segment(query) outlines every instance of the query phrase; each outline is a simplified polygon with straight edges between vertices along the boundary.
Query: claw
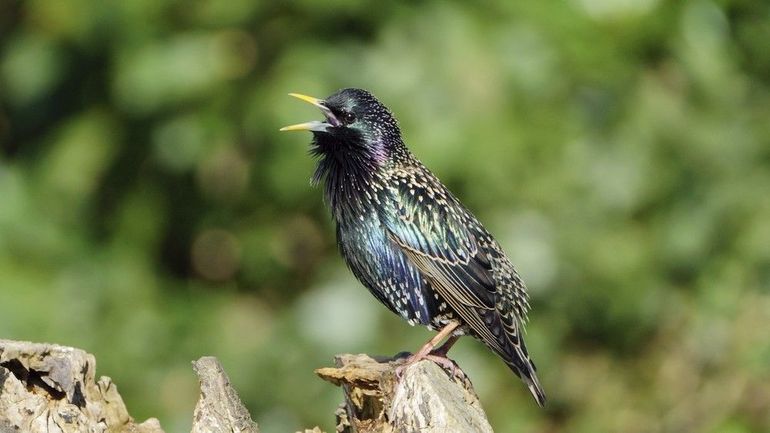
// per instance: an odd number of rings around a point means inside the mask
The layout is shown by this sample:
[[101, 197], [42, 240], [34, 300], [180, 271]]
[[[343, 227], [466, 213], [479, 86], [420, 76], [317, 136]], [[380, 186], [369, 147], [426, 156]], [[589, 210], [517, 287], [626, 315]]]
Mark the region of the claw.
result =
[[[446, 356], [447, 352], [457, 340], [460, 336], [451, 335], [454, 330], [461, 325], [456, 321], [452, 321], [443, 328], [440, 332], [424, 345], [420, 349], [417, 353], [412, 354], [408, 356], [404, 363], [396, 367], [395, 373], [398, 381], [402, 379], [404, 370], [409, 366], [424, 359], [429, 359], [448, 370], [452, 371], [452, 376], [455, 377], [457, 368], [457, 364]], [[449, 339], [440, 347], [436, 349], [435, 347], [441, 340], [449, 335]], [[451, 368], [446, 368], [448, 364]]]

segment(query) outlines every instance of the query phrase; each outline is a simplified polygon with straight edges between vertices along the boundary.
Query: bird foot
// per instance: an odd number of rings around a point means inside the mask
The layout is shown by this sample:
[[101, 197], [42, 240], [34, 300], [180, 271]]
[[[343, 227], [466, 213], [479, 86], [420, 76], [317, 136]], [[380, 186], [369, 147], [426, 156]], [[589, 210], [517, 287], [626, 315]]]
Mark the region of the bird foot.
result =
[[419, 353], [409, 355], [404, 362], [400, 365], [396, 367], [395, 372], [397, 380], [401, 381], [405, 369], [413, 364], [418, 362], [426, 358], [427, 354], [421, 352], [417, 352]]
[[445, 353], [439, 350], [426, 353], [419, 352], [408, 357], [404, 362], [404, 363], [395, 368], [396, 379], [400, 381], [402, 379], [403, 373], [409, 366], [423, 360], [429, 360], [435, 363], [444, 369], [451, 377], [463, 381], [467, 378], [465, 374], [455, 361], [447, 357]]
[[[447, 370], [451, 371], [452, 377], [456, 377], [456, 372], [458, 368], [456, 363], [447, 357], [447, 353], [460, 336], [451, 334], [461, 325], [458, 321], [453, 320], [443, 327], [432, 339], [422, 346], [418, 352], [407, 357], [404, 363], [397, 367], [395, 372], [398, 380], [400, 381], [405, 369], [409, 366], [424, 359], [430, 359]], [[442, 340], [448, 337], [447, 341], [440, 347], [436, 349], [436, 345]], [[449, 364], [450, 368], [446, 368]]]
[[453, 360], [447, 357], [446, 354], [437, 354], [431, 353], [424, 358], [429, 359], [440, 366], [449, 373], [450, 377], [463, 381], [466, 379], [466, 376], [462, 369], [460, 369], [457, 363]]

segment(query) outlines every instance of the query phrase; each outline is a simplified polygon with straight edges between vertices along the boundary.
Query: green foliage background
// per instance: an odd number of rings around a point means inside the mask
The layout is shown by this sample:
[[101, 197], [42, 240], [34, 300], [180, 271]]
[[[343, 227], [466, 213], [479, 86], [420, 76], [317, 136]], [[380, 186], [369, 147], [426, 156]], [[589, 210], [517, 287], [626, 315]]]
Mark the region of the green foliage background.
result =
[[264, 432], [289, 432], [318, 424], [330, 432], [340, 392], [312, 375], [338, 352], [394, 353], [417, 348], [431, 334], [392, 317], [350, 275], [339, 258], [320, 192], [307, 184], [314, 163], [307, 154], [308, 134], [278, 134], [280, 126], [318, 118], [316, 109], [285, 96], [290, 90], [323, 97], [342, 87], [368, 88], [396, 113], [410, 147], [481, 218], [506, 248], [530, 287], [533, 306], [527, 337], [551, 403], [542, 411], [504, 365], [472, 339], [461, 341], [452, 353], [473, 380], [494, 427], [501, 432], [770, 432], [770, 63], [770, 3], [761, 0], [631, 1], [589, 0], [553, 1], [405, 2], [206, 0], [5, 0], [0, 9], [0, 337], [53, 342], [81, 347], [97, 355], [98, 373], [112, 376], [136, 418], [158, 416], [168, 432], [188, 431], [198, 386], [189, 361], [205, 354], [219, 356]]

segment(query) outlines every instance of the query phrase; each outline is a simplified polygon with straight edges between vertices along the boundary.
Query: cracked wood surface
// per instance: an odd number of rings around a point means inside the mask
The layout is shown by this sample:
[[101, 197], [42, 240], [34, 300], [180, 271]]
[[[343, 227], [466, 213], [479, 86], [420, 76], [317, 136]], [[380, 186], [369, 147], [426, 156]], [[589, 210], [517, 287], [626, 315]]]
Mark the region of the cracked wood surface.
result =
[[82, 350], [58, 345], [5, 340], [0, 340], [0, 433], [12, 432], [49, 433], [85, 432], [92, 433], [110, 432], [125, 433], [164, 433], [156, 419], [150, 419], [140, 424], [135, 423], [129, 414], [115, 386], [109, 377], [102, 377], [96, 380], [94, 356]]
[[194, 412], [192, 433], [224, 432], [243, 433], [258, 433], [258, 428], [256, 423], [252, 421], [249, 413], [231, 385], [228, 377], [219, 361], [213, 357], [203, 357], [193, 363], [193, 367], [199, 377], [200, 383], [200, 397]]
[[315, 372], [322, 378], [343, 388], [345, 401], [337, 412], [337, 431], [345, 433], [409, 433], [413, 432], [430, 433], [492, 433], [489, 423], [470, 382], [465, 375], [451, 376], [436, 364], [430, 361], [422, 361], [409, 366], [403, 371], [401, 380], [396, 380], [395, 369], [403, 363], [403, 359], [374, 359], [366, 355], [339, 355], [335, 358], [336, 368], [320, 368]]
[[[153, 418], [139, 424], [131, 418], [115, 385], [108, 376], [95, 379], [95, 359], [93, 355], [79, 349], [51, 344], [4, 340], [0, 340], [0, 433], [20, 432], [31, 433], [163, 433], [159, 422]], [[192, 433], [258, 433], [258, 429], [238, 397], [220, 363], [214, 357], [203, 357], [192, 364], [199, 377], [201, 389], [193, 418]]]
[[[131, 418], [113, 382], [107, 377], [95, 378], [95, 357], [83, 350], [58, 345], [4, 340], [0, 339], [0, 432], [57, 433], [81, 432], [96, 433], [163, 433], [159, 422], [153, 418], [138, 424]], [[335, 358], [337, 367], [315, 370], [320, 377], [343, 388], [346, 402], [336, 411], [338, 433], [420, 432], [425, 433], [492, 433], [469, 379], [448, 374], [442, 368], [430, 361], [419, 362], [404, 369], [401, 380], [396, 380], [395, 369], [403, 363], [403, 359], [374, 359], [366, 355], [340, 355]], [[203, 357], [193, 363], [201, 385], [200, 397], [193, 416], [192, 433], [258, 433], [258, 429], [233, 388], [220, 363], [214, 357]], [[323, 433], [317, 427], [305, 433]]]

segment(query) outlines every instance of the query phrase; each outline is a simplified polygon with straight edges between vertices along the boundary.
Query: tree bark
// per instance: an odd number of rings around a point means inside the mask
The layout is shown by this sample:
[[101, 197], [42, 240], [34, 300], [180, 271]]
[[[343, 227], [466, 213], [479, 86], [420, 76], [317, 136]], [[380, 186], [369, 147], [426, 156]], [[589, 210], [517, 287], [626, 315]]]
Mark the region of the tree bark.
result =
[[[107, 377], [95, 378], [95, 356], [79, 349], [50, 344], [0, 340], [0, 433], [16, 432], [35, 433], [163, 433], [159, 421], [153, 418], [137, 424], [130, 416], [114, 383]], [[491, 429], [470, 382], [463, 374], [456, 375], [429, 361], [424, 361], [405, 367], [400, 380], [396, 379], [396, 368], [403, 364], [403, 359], [374, 359], [366, 355], [338, 355], [335, 367], [315, 370], [319, 376], [343, 388], [345, 401], [337, 411], [337, 433], [404, 433], [411, 432], [432, 433], [492, 433]], [[214, 357], [203, 357], [193, 363], [201, 385], [200, 397], [193, 414], [192, 433], [258, 433], [258, 427], [238, 397], [220, 363]], [[323, 433], [317, 427], [305, 433]]]
[[396, 369], [403, 364], [403, 359], [384, 359], [376, 360], [366, 355], [338, 355], [335, 360], [337, 367], [317, 369], [316, 373], [324, 379], [342, 387], [345, 395], [345, 401], [337, 412], [337, 431], [347, 433], [405, 433], [409, 432], [436, 433], [462, 432], [467, 433], [491, 433], [492, 429], [469, 380], [459, 369], [449, 373], [431, 361], [423, 361], [410, 365], [403, 370], [400, 381], [396, 379]]
[[193, 363], [193, 367], [199, 377], [201, 390], [199, 400], [194, 411], [192, 433], [226, 432], [241, 433], [258, 433], [258, 428], [256, 423], [252, 421], [249, 413], [232, 387], [228, 377], [219, 361], [213, 357], [203, 357]]
[[95, 379], [95, 357], [79, 349], [56, 345], [5, 340], [0, 340], [0, 432], [48, 432], [52, 433], [81, 432], [98, 433], [107, 432], [130, 433], [164, 433], [158, 421], [152, 418], [140, 424], [136, 423], [130, 416], [114, 384], [108, 376]]

